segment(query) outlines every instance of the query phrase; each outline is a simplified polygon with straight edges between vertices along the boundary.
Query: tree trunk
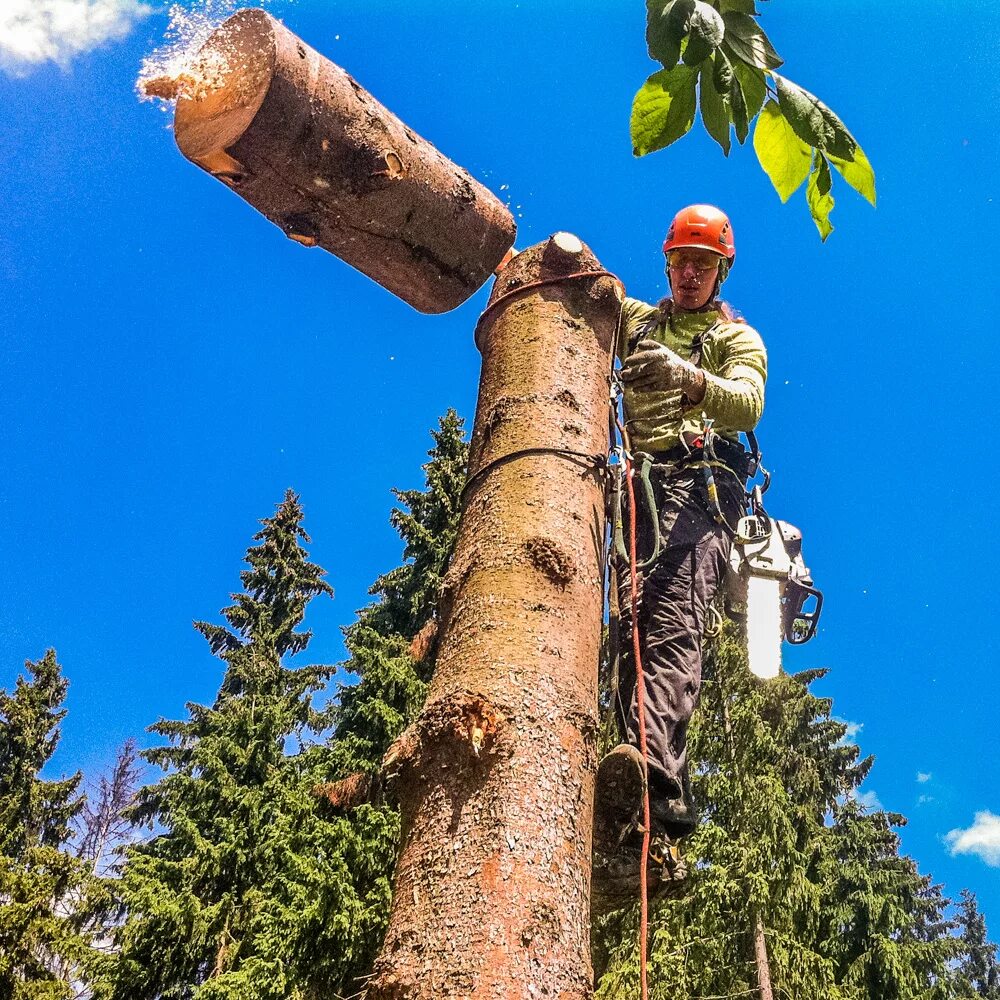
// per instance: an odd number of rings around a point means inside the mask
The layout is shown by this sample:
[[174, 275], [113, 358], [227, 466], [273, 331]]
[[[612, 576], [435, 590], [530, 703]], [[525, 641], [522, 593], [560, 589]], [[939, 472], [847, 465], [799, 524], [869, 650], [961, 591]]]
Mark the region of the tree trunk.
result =
[[759, 913], [754, 913], [754, 940], [755, 962], [758, 980], [760, 1000], [773, 1000], [773, 994], [764, 924]]
[[[597, 672], [603, 605], [604, 498], [602, 469], [589, 458], [555, 453], [556, 448], [604, 458], [608, 444], [608, 381], [612, 344], [621, 307], [616, 284], [575, 236], [561, 234], [518, 255], [502, 272], [477, 332], [483, 363], [464, 512], [441, 603], [441, 641], [427, 704], [417, 722], [390, 749], [385, 762], [401, 806], [404, 835], [387, 938], [367, 990], [368, 1000], [501, 998], [579, 1000], [593, 995], [589, 939], [591, 836], [597, 724]], [[598, 271], [594, 277], [566, 277], [579, 271]], [[519, 292], [519, 287], [541, 280], [546, 284]]]
[[147, 81], [147, 93], [176, 97], [175, 138], [182, 153], [235, 191], [296, 241], [307, 246], [318, 245], [342, 258], [421, 311], [433, 313], [451, 310], [482, 286], [513, 244], [516, 227], [510, 212], [492, 193], [402, 123], [340, 68], [306, 45], [262, 10], [248, 9], [234, 15], [212, 34], [190, 66], [176, 79]]

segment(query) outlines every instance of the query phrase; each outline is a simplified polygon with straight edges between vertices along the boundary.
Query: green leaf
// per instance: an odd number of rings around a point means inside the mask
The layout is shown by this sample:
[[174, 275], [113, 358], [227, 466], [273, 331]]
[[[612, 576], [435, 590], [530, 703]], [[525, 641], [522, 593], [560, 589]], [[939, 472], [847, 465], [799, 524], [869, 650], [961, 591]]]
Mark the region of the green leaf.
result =
[[[749, 123], [752, 118], [749, 114], [742, 88], [736, 71], [743, 63], [736, 63], [730, 87], [730, 102], [731, 114], [735, 129], [737, 138], [740, 144], [744, 143], [749, 133]], [[722, 49], [717, 55], [725, 57]]]
[[[709, 135], [719, 143], [727, 157], [731, 147], [731, 138], [730, 134], [731, 118], [729, 93], [720, 93], [715, 84], [715, 66], [707, 62], [702, 66], [700, 80], [700, 104], [702, 120]], [[721, 53], [717, 53], [717, 57], [725, 58]]]
[[728, 42], [724, 42], [717, 55], [724, 55], [730, 63], [734, 77], [731, 85], [730, 98], [733, 119], [738, 141], [744, 143], [749, 133], [749, 124], [759, 112], [767, 95], [767, 87], [763, 71], [746, 63], [735, 54]]
[[876, 191], [874, 171], [864, 152], [860, 146], [855, 144], [854, 160], [846, 160], [830, 153], [829, 158], [835, 168], [844, 178], [851, 187], [874, 206], [876, 205]]
[[753, 140], [754, 148], [762, 167], [772, 182], [782, 201], [786, 202], [808, 176], [810, 170], [812, 154], [811, 148], [798, 137], [786, 119], [777, 103], [772, 100], [765, 105], [758, 118]]
[[726, 31], [725, 38], [735, 56], [750, 65], [763, 70], [770, 70], [778, 67], [784, 63], [771, 44], [763, 30], [752, 16], [736, 11], [730, 11], [723, 14]]
[[684, 65], [679, 65], [669, 70], [665, 69], [651, 75], [634, 97], [630, 126], [634, 155], [641, 156], [666, 147], [687, 133], [693, 124], [696, 108], [696, 86], [698, 70]]
[[[695, 0], [647, 0], [647, 23], [646, 38], [649, 55], [669, 69], [673, 68], [680, 58], [681, 44], [687, 30], [684, 13], [689, 17]], [[677, 24], [678, 10], [681, 15], [680, 19], [681, 23]]]
[[755, 16], [758, 14], [754, 0], [721, 0], [720, 10], [724, 14], [728, 12], [737, 12]]
[[818, 150], [814, 152], [814, 159], [813, 170], [810, 179], [810, 183], [815, 184], [818, 194], [826, 196], [832, 189], [832, 176], [830, 173], [829, 166], [824, 155]]
[[694, 12], [696, 0], [671, 0], [664, 10], [664, 16], [668, 23], [669, 28], [680, 41], [689, 31], [691, 18]]
[[740, 61], [736, 61], [733, 65], [734, 74], [738, 79], [746, 107], [748, 119], [752, 120], [759, 112], [763, 105], [767, 95], [767, 86], [763, 71]]
[[734, 74], [732, 64], [723, 52], [719, 51], [715, 55], [713, 65], [713, 83], [717, 91], [723, 95], [729, 95], [732, 88]]
[[690, 36], [684, 54], [684, 61], [687, 65], [696, 66], [708, 58], [722, 42], [725, 34], [725, 23], [720, 13], [704, 0], [696, 0], [694, 9], [690, 17], [688, 29]]
[[831, 193], [832, 179], [828, 162], [823, 153], [817, 150], [807, 186], [806, 195], [812, 217], [824, 242], [835, 229], [828, 219], [835, 203]]
[[857, 144], [838, 116], [815, 96], [777, 73], [771, 73], [777, 87], [779, 104], [786, 118], [802, 140], [819, 149], [847, 160], [853, 160]]

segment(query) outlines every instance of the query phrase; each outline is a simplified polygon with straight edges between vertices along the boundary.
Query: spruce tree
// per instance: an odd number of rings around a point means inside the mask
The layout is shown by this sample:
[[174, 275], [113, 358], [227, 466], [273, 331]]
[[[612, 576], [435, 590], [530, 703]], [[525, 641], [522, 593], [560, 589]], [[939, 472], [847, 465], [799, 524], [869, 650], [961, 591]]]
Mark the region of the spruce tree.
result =
[[43, 780], [38, 776], [58, 745], [60, 724], [66, 713], [62, 706], [68, 686], [54, 652], [51, 648], [40, 661], [26, 663], [28, 678], [18, 677], [13, 693], [0, 690], [0, 996], [17, 1000], [57, 1000], [75, 995], [74, 980], [92, 955], [84, 930], [90, 885], [88, 868], [68, 848], [72, 822], [84, 805], [78, 793], [81, 774], [60, 780]]
[[[332, 778], [343, 779], [355, 773], [374, 777], [389, 746], [421, 709], [433, 667], [433, 641], [415, 645], [415, 636], [432, 628], [434, 611], [457, 532], [468, 454], [461, 418], [450, 409], [431, 433], [434, 442], [424, 466], [425, 489], [394, 490], [401, 505], [393, 510], [389, 519], [403, 540], [403, 564], [377, 578], [370, 591], [375, 600], [358, 612], [357, 622], [345, 629], [345, 641], [350, 657], [342, 666], [357, 682], [341, 686], [333, 715], [335, 730], [331, 745]], [[359, 921], [354, 964], [344, 982], [344, 995], [356, 992], [367, 973], [384, 936], [391, 899], [391, 881], [399, 844], [399, 815], [390, 802], [366, 803], [349, 813], [366, 865], [355, 873], [357, 892], [370, 902]]]
[[457, 533], [468, 455], [462, 419], [450, 408], [431, 433], [434, 442], [424, 466], [425, 489], [393, 490], [402, 507], [394, 508], [389, 519], [404, 543], [402, 565], [378, 577], [369, 591], [376, 600], [358, 612], [358, 620], [345, 630], [345, 642], [351, 657], [342, 667], [357, 678], [357, 683], [341, 686], [335, 717], [336, 734], [333, 747], [341, 777], [354, 771], [375, 773], [387, 748], [421, 709], [433, 666], [433, 654], [420, 651], [415, 658], [411, 646], [414, 639], [431, 621]]
[[950, 965], [958, 950], [951, 932], [956, 925], [944, 915], [949, 903], [929, 877], [920, 875], [913, 860], [900, 854], [900, 841], [895, 829], [906, 824], [903, 816], [878, 810], [869, 814], [852, 798], [835, 805], [832, 825], [826, 830], [821, 847], [820, 873], [822, 901], [818, 939], [820, 949], [833, 963], [836, 978], [846, 996], [879, 1000], [902, 998], [946, 998], [952, 996]]
[[[777, 995], [868, 1000], [944, 996], [954, 946], [939, 890], [898, 854], [898, 839], [891, 828], [902, 819], [879, 812], [866, 816], [851, 796], [870, 770], [871, 759], [861, 759], [857, 746], [842, 741], [847, 727], [831, 719], [831, 702], [809, 691], [824, 671], [810, 671], [762, 683], [748, 673], [742, 639], [731, 625], [710, 652], [700, 707], [689, 736], [694, 792], [703, 821], [686, 845], [690, 873], [684, 897], [654, 905], [651, 927], [650, 976], [651, 998], [758, 996], [761, 971], [754, 936], [764, 936], [769, 977]], [[597, 1000], [632, 994], [637, 989], [636, 912], [626, 911], [600, 921], [595, 928], [596, 953], [606, 966]]]
[[956, 972], [956, 996], [964, 998], [982, 997], [988, 1000], [1000, 1000], [1000, 963], [997, 956], [997, 945], [989, 942], [985, 920], [979, 909], [975, 895], [968, 890], [962, 890], [958, 909], [957, 922], [960, 929], [959, 941], [960, 957]]
[[326, 666], [294, 666], [285, 661], [305, 651], [312, 635], [300, 627], [311, 599], [332, 593], [321, 568], [308, 561], [299, 500], [291, 491], [255, 536], [241, 576], [243, 588], [222, 612], [226, 624], [195, 623], [226, 668], [213, 706], [190, 704], [186, 721], [160, 721], [150, 728], [170, 744], [144, 752], [145, 758], [167, 771], [159, 781], [141, 790], [130, 813], [134, 823], [151, 825], [156, 835], [128, 849], [118, 890], [124, 921], [114, 936], [118, 952], [107, 961], [98, 995], [131, 1000], [159, 998], [290, 1000], [335, 997], [345, 969], [353, 962], [357, 922], [370, 904], [355, 891], [355, 880], [366, 871], [367, 857], [361, 845], [369, 830], [333, 816], [311, 791], [327, 770], [321, 748], [302, 744], [325, 726], [325, 716], [313, 706], [313, 696], [333, 670]]

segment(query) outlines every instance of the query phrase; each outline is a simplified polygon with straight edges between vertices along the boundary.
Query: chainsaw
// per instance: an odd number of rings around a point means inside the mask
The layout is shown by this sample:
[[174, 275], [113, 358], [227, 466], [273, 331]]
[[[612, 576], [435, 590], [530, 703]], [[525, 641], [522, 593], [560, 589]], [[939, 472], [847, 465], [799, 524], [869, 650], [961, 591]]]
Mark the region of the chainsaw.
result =
[[751, 496], [751, 513], [739, 519], [734, 536], [726, 582], [726, 609], [731, 618], [746, 619], [750, 670], [757, 676], [767, 678], [776, 677], [780, 669], [782, 638], [795, 646], [809, 641], [816, 633], [823, 603], [823, 594], [814, 587], [810, 571], [802, 557], [802, 531], [789, 523], [772, 518], [763, 508], [760, 491], [757, 487]]

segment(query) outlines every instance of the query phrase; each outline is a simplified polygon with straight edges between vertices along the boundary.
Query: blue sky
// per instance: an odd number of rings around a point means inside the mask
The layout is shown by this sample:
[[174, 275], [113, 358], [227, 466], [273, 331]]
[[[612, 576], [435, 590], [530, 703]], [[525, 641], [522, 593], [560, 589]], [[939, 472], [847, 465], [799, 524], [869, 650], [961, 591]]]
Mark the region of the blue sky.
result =
[[[525, 247], [562, 228], [578, 233], [639, 298], [665, 293], [659, 245], [673, 211], [691, 201], [717, 202], [732, 214], [740, 255], [726, 294], [762, 333], [770, 351], [769, 399], [759, 434], [775, 478], [769, 508], [806, 530], [806, 556], [828, 601], [820, 637], [785, 656], [788, 668], [829, 667], [819, 687], [877, 763], [865, 788], [870, 800], [909, 816], [903, 845], [954, 896], [964, 885], [977, 891], [995, 938], [1000, 937], [1000, 742], [995, 718], [1000, 692], [991, 574], [997, 564], [995, 411], [997, 282], [995, 272], [999, 10], [990, 2], [911, 0], [903, 5], [773, 0], [762, 19], [793, 80], [822, 97], [846, 120], [876, 168], [880, 193], [876, 211], [836, 180], [835, 234], [821, 246], [800, 193], [782, 206], [747, 145], [728, 158], [697, 129], [670, 150], [635, 161], [626, 132], [631, 97], [648, 73], [642, 2], [304, 0], [269, 5], [301, 37], [347, 69], [406, 122], [511, 203]], [[0, 686], [10, 686], [24, 661], [55, 645], [70, 681], [69, 712], [52, 772], [100, 769], [124, 739], [215, 695], [221, 669], [189, 622], [214, 617], [236, 585], [248, 539], [290, 485], [303, 495], [314, 558], [327, 569], [337, 597], [312, 606], [313, 662], [342, 658], [340, 635], [377, 574], [399, 562], [399, 542], [387, 522], [392, 487], [419, 486], [430, 429], [448, 405], [473, 418], [479, 362], [471, 334], [487, 290], [447, 316], [422, 316], [331, 256], [298, 246], [175, 151], [168, 116], [133, 92], [140, 61], [161, 42], [167, 16], [126, 0], [89, 0], [109, 16], [26, 40], [0, 15], [0, 219]]]

